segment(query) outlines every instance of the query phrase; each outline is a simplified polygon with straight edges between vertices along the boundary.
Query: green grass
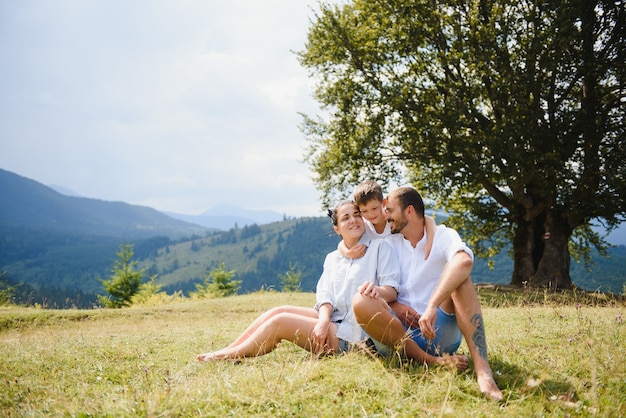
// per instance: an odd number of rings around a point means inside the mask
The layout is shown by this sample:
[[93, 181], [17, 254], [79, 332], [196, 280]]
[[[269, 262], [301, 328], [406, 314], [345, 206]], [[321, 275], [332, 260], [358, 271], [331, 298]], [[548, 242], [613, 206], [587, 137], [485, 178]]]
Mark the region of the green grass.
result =
[[[114, 310], [64, 311], [11, 307], [0, 308], [0, 416], [319, 416], [323, 417], [364, 416], [372, 417], [455, 416], [626, 416], [626, 363], [625, 324], [620, 322], [625, 310], [623, 302], [614, 300], [600, 304], [586, 299], [554, 302], [539, 293], [518, 295], [481, 289], [491, 365], [506, 398], [497, 404], [480, 395], [472, 369], [461, 374], [442, 368], [430, 368], [393, 359], [380, 359], [361, 352], [317, 359], [288, 342], [266, 356], [234, 362], [197, 363], [194, 355], [229, 344], [260, 312], [279, 304], [312, 305], [315, 295], [308, 293], [287, 294], [267, 292], [203, 301], [184, 300], [176, 303]], [[467, 354], [467, 347], [463, 344], [460, 351]]]

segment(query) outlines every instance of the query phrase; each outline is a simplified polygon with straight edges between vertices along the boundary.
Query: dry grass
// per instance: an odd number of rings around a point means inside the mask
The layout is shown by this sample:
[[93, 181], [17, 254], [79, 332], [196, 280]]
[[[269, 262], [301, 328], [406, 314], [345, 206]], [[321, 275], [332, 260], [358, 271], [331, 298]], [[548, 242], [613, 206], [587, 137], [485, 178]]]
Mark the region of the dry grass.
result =
[[[266, 356], [235, 362], [196, 363], [195, 354], [227, 345], [258, 313], [279, 304], [312, 305], [315, 295], [267, 292], [205, 301], [184, 301], [166, 305], [95, 311], [56, 311], [22, 308], [0, 308], [0, 416], [400, 416], [626, 416], [626, 348], [623, 323], [624, 305], [618, 302], [598, 306], [591, 304], [522, 303], [510, 301], [483, 308], [492, 366], [506, 399], [497, 404], [480, 395], [472, 371], [460, 374], [441, 368], [431, 369], [393, 359], [380, 359], [361, 353], [317, 359], [288, 342]], [[468, 353], [464, 343], [460, 351]]]

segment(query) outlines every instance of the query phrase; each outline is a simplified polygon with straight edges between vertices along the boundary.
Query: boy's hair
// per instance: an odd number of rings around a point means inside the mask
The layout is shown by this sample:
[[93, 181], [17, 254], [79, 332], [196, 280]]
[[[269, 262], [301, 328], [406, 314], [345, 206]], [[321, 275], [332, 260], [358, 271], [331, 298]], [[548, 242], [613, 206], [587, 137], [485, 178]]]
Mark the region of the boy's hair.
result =
[[373, 200], [378, 200], [376, 201], [382, 202], [384, 198], [382, 189], [381, 185], [376, 182], [372, 180], [367, 180], [357, 185], [354, 191], [354, 200], [358, 206], [364, 205]]

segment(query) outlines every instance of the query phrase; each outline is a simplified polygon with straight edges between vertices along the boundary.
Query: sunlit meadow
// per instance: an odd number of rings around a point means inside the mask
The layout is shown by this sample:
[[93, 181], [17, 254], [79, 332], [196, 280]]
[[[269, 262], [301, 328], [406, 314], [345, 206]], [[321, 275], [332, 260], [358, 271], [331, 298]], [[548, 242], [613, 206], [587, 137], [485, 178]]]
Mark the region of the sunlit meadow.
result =
[[[10, 307], [0, 308], [0, 415], [7, 416], [343, 416], [393, 417], [434, 416], [626, 416], [626, 351], [623, 301], [598, 301], [592, 298], [555, 298], [538, 293], [515, 296], [484, 290], [480, 292], [483, 303], [490, 359], [496, 380], [506, 396], [501, 402], [492, 402], [480, 394], [472, 369], [460, 374], [444, 368], [429, 368], [392, 358], [378, 358], [363, 352], [318, 359], [288, 342], [266, 356], [234, 362], [197, 363], [194, 355], [228, 345], [260, 312], [278, 304], [313, 305], [314, 294], [266, 292], [202, 301], [180, 300], [172, 303], [111, 310], [52, 310]], [[460, 350], [467, 355], [465, 343]]]

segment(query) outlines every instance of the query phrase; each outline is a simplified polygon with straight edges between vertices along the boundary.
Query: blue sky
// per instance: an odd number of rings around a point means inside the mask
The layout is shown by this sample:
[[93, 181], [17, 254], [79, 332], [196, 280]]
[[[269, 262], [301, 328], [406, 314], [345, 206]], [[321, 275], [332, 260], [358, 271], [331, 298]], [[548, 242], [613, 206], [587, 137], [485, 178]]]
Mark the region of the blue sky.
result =
[[197, 214], [224, 202], [249, 209], [270, 209], [292, 216], [315, 216], [323, 214], [309, 167], [303, 160], [306, 142], [298, 127], [301, 112], [311, 115], [320, 113], [312, 96], [313, 83], [292, 52], [304, 49], [308, 25], [317, 1], [281, 0], [166, 0], [24, 0], [0, 2], [0, 167], [45, 184], [64, 186], [83, 196], [149, 206], [164, 211]]

